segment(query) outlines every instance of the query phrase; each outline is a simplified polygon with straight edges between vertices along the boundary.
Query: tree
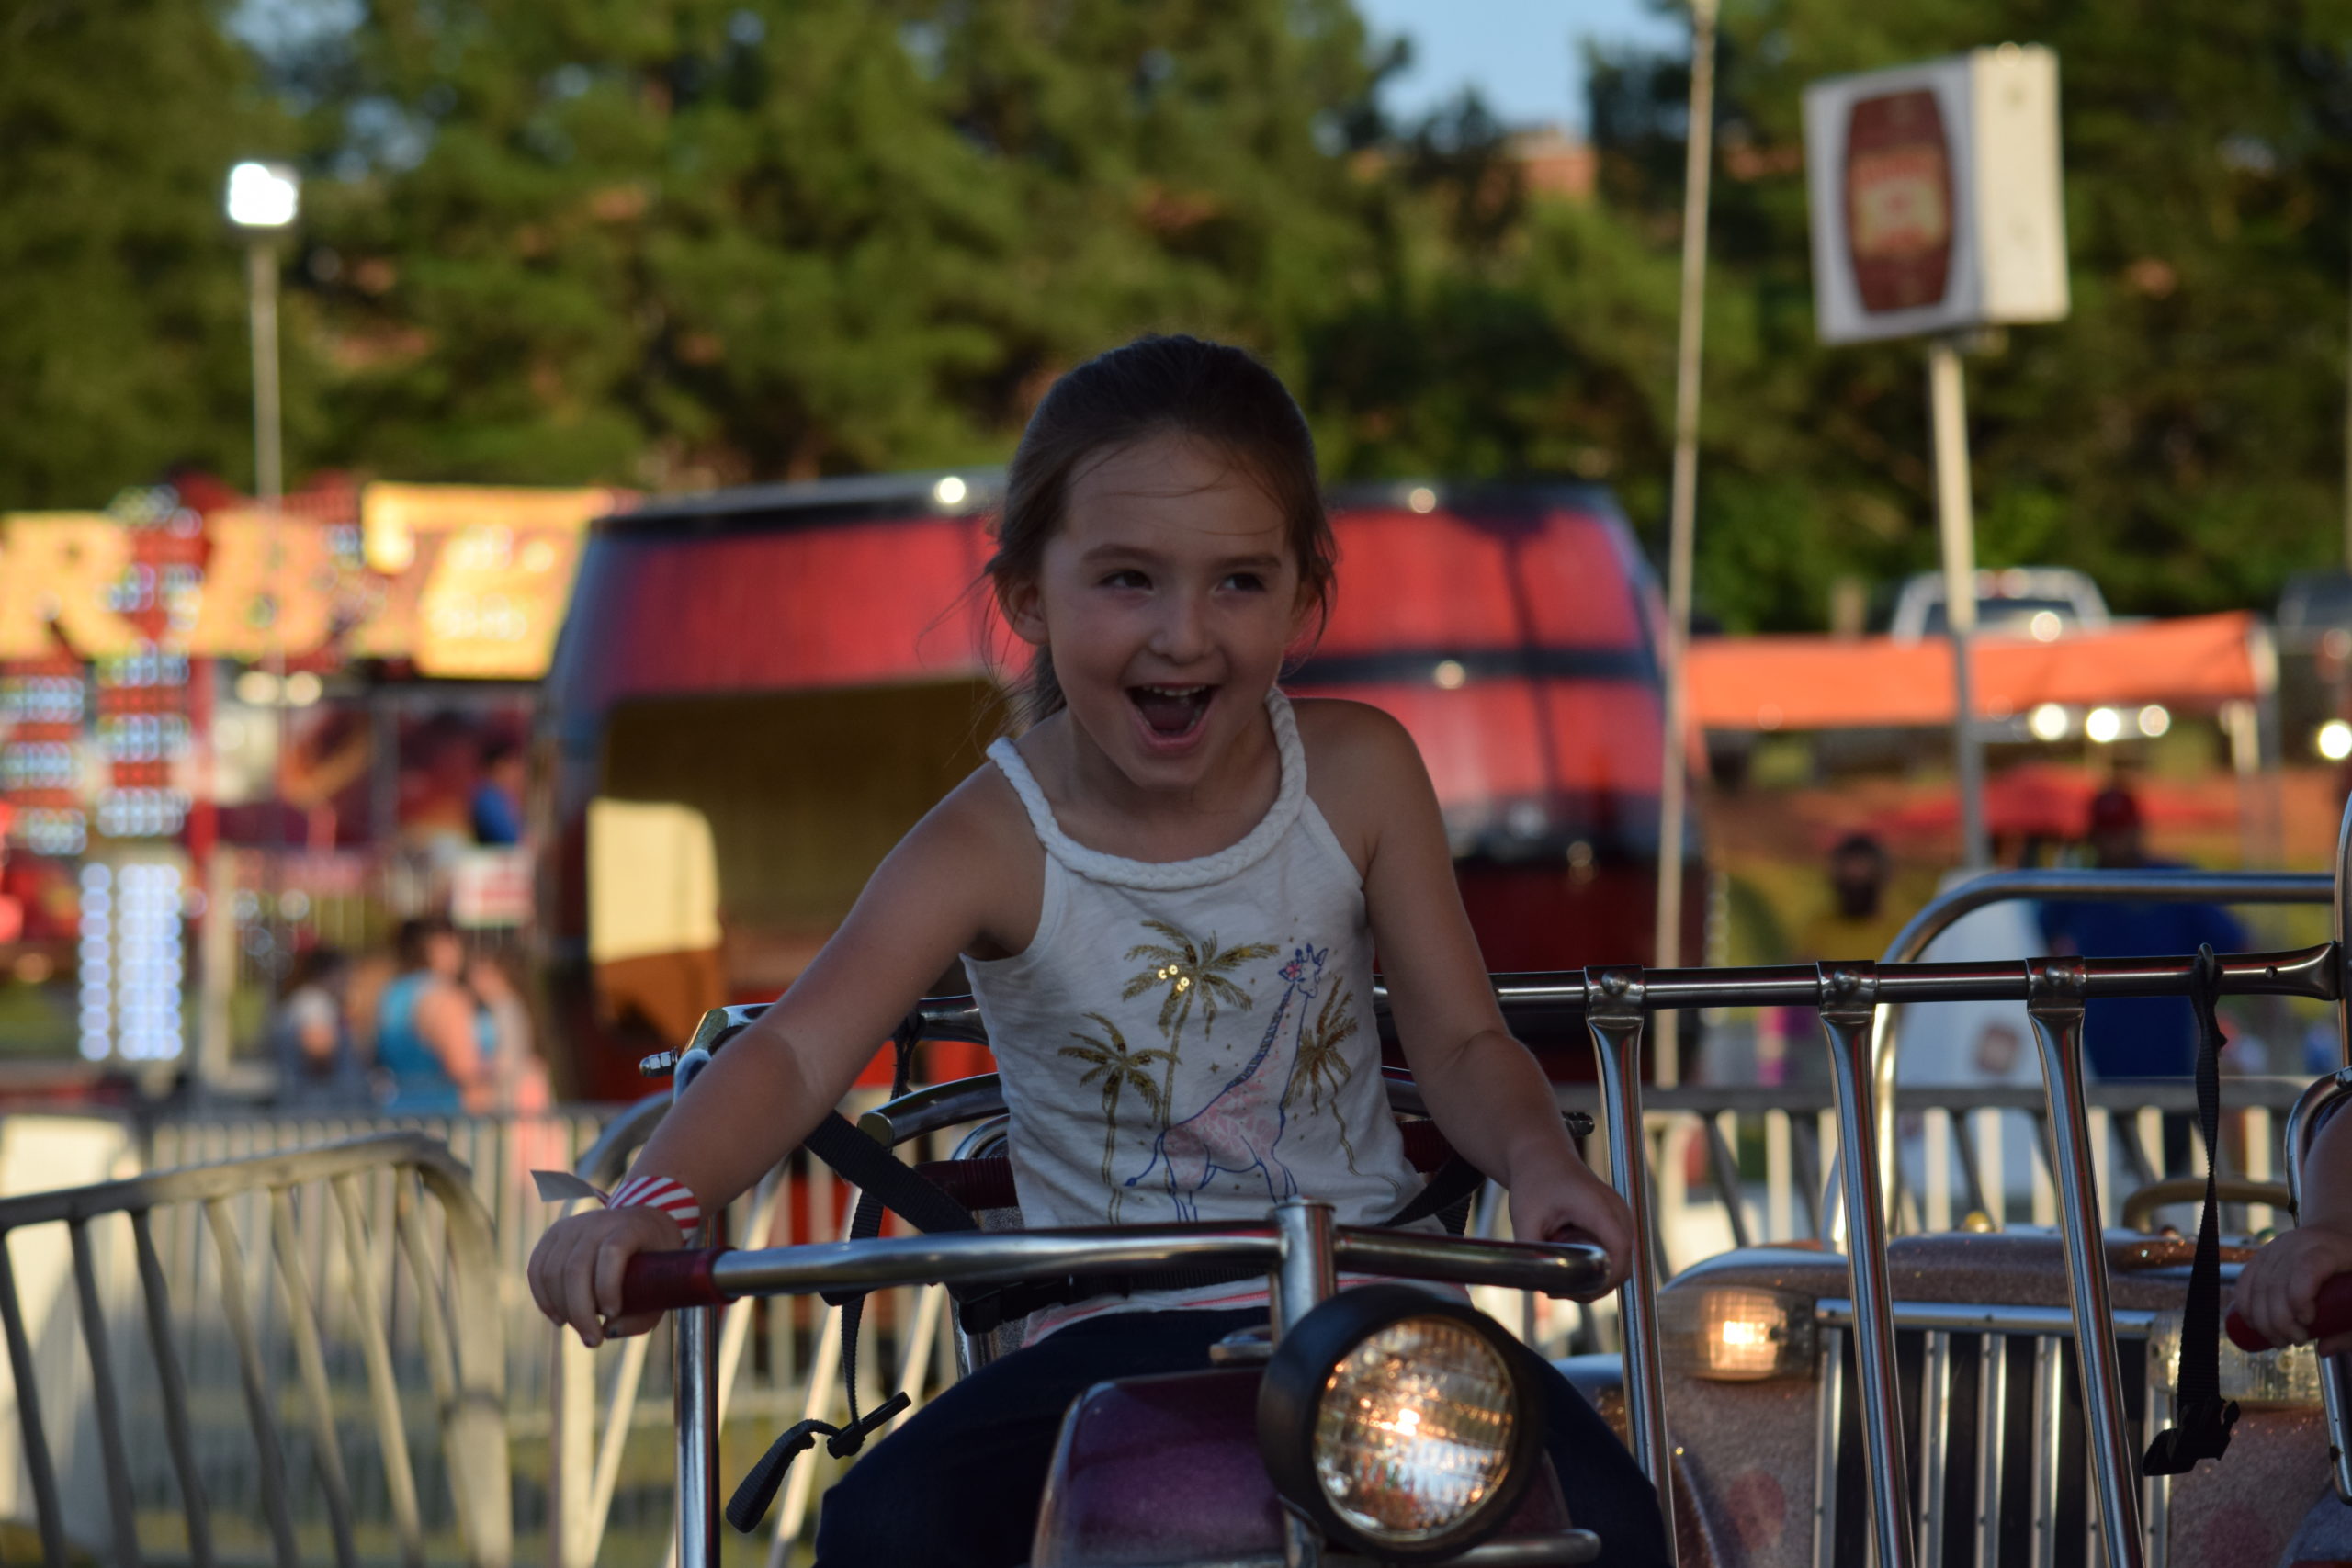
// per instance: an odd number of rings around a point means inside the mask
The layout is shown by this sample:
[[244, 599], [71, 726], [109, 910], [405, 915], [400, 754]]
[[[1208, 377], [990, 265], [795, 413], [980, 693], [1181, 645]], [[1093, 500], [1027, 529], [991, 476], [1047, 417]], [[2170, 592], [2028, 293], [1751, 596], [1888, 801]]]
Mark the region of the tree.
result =
[[331, 456], [423, 477], [616, 480], [653, 485], [775, 478], [1001, 457], [1034, 397], [1057, 370], [1144, 327], [1188, 327], [1239, 338], [1296, 371], [1309, 318], [1362, 253], [1359, 194], [1333, 137], [1372, 87], [1360, 27], [1343, 0], [1172, 0], [1160, 4], [660, 0], [618, 8], [587, 0], [375, 0], [345, 47], [301, 68], [319, 157], [347, 176], [318, 193], [319, 295], [336, 367]]
[[210, 6], [171, 0], [19, 0], [0, 13], [0, 507], [98, 507], [119, 490], [188, 461], [239, 478], [251, 475], [251, 391], [241, 257], [220, 212], [223, 184], [232, 163], [281, 147], [284, 129], [257, 96], [252, 60], [222, 32]]

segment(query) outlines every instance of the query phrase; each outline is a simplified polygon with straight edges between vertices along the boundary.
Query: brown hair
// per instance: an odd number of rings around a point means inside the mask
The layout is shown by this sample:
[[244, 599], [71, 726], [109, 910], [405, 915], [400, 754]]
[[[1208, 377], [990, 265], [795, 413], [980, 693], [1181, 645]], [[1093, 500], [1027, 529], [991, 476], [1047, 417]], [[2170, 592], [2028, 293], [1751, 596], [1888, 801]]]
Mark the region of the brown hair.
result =
[[[1287, 544], [1299, 565], [1301, 592], [1317, 612], [1317, 629], [1329, 614], [1337, 552], [1317, 476], [1313, 439], [1302, 412], [1274, 374], [1247, 351], [1186, 335], [1148, 335], [1089, 360], [1057, 378], [1034, 413], [1010, 466], [994, 553], [984, 568], [1001, 604], [1016, 584], [1035, 580], [1046, 546], [1062, 524], [1070, 482], [1080, 464], [1099, 453], [1159, 434], [1179, 434], [1212, 444], [1249, 473], [1283, 513]], [[1065, 705], [1048, 649], [1037, 649], [1015, 711], [1023, 726], [1033, 725]]]

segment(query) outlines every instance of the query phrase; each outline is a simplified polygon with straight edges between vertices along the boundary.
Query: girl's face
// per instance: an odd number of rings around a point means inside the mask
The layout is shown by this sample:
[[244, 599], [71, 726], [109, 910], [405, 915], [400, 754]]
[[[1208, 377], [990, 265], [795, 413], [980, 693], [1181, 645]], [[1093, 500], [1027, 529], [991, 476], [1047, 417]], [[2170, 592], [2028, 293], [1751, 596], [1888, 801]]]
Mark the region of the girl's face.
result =
[[1080, 468], [1069, 488], [1062, 525], [1042, 553], [1037, 578], [1007, 594], [1007, 612], [1018, 635], [1048, 649], [1072, 718], [1085, 738], [1137, 786], [1180, 789], [1199, 784], [1258, 716], [1306, 615], [1297, 567], [1281, 510], [1249, 473], [1215, 448], [1172, 434], [1114, 449]]

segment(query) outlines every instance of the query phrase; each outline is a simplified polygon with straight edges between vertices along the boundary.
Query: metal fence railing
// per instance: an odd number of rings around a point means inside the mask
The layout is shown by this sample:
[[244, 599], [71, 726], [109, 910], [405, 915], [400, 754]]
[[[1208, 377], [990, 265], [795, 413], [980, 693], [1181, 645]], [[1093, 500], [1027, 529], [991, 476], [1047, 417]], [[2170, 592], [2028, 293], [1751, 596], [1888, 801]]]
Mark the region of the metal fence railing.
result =
[[151, 1560], [274, 1564], [447, 1562], [505, 1568], [513, 1554], [504, 1316], [493, 1308], [498, 1272], [490, 1224], [465, 1169], [440, 1143], [413, 1133], [389, 1133], [289, 1153], [270, 1154], [0, 1200], [0, 1316], [15, 1410], [16, 1454], [49, 1568], [62, 1568], [81, 1551], [122, 1568]]
[[[1827, 1084], [1779, 1088], [1690, 1086], [1645, 1091], [1643, 1118], [1655, 1185], [1657, 1256], [1668, 1274], [1732, 1247], [1822, 1239], [1837, 1201], [1822, 1197], [1838, 1149], [1837, 1120]], [[671, 1552], [673, 1344], [668, 1322], [653, 1333], [588, 1351], [568, 1334], [556, 1335], [548, 1562], [561, 1568]], [[2038, 1089], [1953, 1086], [1902, 1089], [1894, 1122], [1902, 1148], [1891, 1212], [1894, 1232], [2055, 1224], [2058, 1199], [2043, 1129], [2047, 1103]], [[805, 1417], [842, 1419], [836, 1316], [814, 1298], [776, 1297], [727, 1308], [716, 1348], [723, 1464], [730, 1479], [784, 1427]], [[2142, 1187], [2193, 1170], [2166, 1165], [2163, 1119], [2194, 1111], [2188, 1084], [2094, 1085], [2088, 1115], [2106, 1224], [2122, 1224], [2127, 1200]], [[886, 1292], [868, 1305], [862, 1360], [866, 1402], [904, 1386], [916, 1405], [953, 1378], [953, 1327], [942, 1290]], [[796, 1156], [729, 1211], [724, 1235], [742, 1247], [841, 1238], [850, 1194], [824, 1166]], [[1622, 1348], [1614, 1299], [1585, 1305], [1480, 1288], [1480, 1305], [1549, 1354]], [[2256, 1179], [2282, 1170], [2283, 1120], [2303, 1080], [2235, 1077], [2228, 1081], [2230, 1168]], [[818, 1449], [797, 1461], [773, 1518], [766, 1562], [782, 1568], [812, 1525], [823, 1487], [846, 1466]], [[657, 1100], [609, 1125], [576, 1169], [608, 1188], [665, 1109]], [[1508, 1235], [1507, 1198], [1490, 1188], [1472, 1222], [1482, 1234]], [[2246, 1203], [2227, 1216], [2233, 1230], [2257, 1230], [2274, 1222], [2268, 1207]], [[1564, 1109], [1598, 1109], [1594, 1086], [1562, 1086]], [[1590, 1138], [1585, 1154], [1606, 1174], [1606, 1140]], [[843, 1107], [852, 1119], [874, 1102], [870, 1092]], [[909, 1157], [946, 1157], [944, 1143]], [[2185, 1206], [2155, 1215], [2194, 1222]], [[531, 1332], [546, 1345], [543, 1319]]]

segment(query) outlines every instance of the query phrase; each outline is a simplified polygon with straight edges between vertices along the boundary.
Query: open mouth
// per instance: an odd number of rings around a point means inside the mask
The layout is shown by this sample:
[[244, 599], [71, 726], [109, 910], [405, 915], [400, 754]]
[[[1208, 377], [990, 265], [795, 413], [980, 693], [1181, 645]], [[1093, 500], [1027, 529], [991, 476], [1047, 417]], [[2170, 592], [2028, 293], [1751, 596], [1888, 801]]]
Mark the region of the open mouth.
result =
[[1198, 728], [1217, 688], [1213, 685], [1176, 686], [1139, 685], [1127, 688], [1127, 693], [1153, 736], [1173, 740], [1187, 737]]

